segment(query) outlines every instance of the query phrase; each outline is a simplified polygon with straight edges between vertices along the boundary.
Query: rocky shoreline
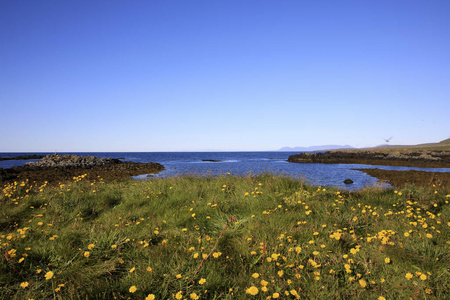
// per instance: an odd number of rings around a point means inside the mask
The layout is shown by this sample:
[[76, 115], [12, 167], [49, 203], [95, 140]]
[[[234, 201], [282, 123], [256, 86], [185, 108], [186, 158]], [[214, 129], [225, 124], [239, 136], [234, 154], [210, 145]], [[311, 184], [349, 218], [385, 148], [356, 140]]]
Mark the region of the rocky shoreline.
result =
[[448, 190], [450, 187], [450, 173], [438, 172], [412, 171], [403, 171], [383, 170], [375, 168], [376, 169], [355, 169], [365, 173], [370, 176], [378, 178], [380, 181], [388, 183], [394, 187], [400, 189], [404, 188], [408, 185], [413, 185], [419, 187], [424, 187], [440, 189], [444, 189]]
[[6, 169], [0, 168], [0, 183], [29, 180], [31, 182], [42, 183], [46, 181], [50, 184], [57, 184], [61, 182], [70, 181], [74, 177], [86, 174], [87, 180], [98, 180], [101, 178], [107, 181], [124, 179], [143, 174], [153, 173], [157, 173], [165, 169], [163, 166], [157, 163], [146, 163], [124, 162], [118, 159], [106, 158], [101, 158], [93, 156], [63, 155], [54, 154], [45, 156], [40, 161], [26, 163], [22, 166], [18, 166]]
[[406, 151], [402, 152], [398, 151], [328, 151], [323, 153], [307, 152], [289, 156], [288, 161], [296, 163], [316, 163], [339, 164], [356, 164], [377, 165], [400, 166], [420, 167], [439, 168], [450, 168], [450, 151]]

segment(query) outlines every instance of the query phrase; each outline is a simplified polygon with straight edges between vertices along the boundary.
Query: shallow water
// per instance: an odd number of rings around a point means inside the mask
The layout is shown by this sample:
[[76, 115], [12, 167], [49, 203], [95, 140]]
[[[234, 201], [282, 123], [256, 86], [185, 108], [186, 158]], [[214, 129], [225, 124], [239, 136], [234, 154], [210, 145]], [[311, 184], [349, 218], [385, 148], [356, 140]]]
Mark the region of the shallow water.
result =
[[[377, 184], [378, 179], [353, 169], [377, 168], [388, 170], [419, 170], [437, 172], [450, 172], [450, 168], [427, 168], [365, 165], [353, 164], [335, 164], [291, 163], [287, 162], [288, 156], [299, 152], [102, 152], [100, 153], [58, 153], [62, 154], [92, 155], [103, 157], [119, 158], [127, 161], [140, 162], [156, 162], [162, 164], [166, 170], [159, 173], [154, 177], [167, 177], [186, 174], [209, 175], [213, 176], [229, 173], [236, 175], [258, 174], [268, 172], [301, 178], [315, 185], [328, 186], [334, 186], [346, 189], [358, 189], [368, 186], [372, 186]], [[12, 160], [8, 161], [0, 161], [0, 168], [7, 168], [27, 162], [37, 160]], [[29, 153], [0, 153], [0, 157], [24, 155]], [[354, 183], [349, 185], [342, 183], [347, 178], [353, 179]], [[142, 179], [149, 178], [145, 174], [134, 178]], [[39, 154], [54, 154], [52, 153], [35, 153]]]

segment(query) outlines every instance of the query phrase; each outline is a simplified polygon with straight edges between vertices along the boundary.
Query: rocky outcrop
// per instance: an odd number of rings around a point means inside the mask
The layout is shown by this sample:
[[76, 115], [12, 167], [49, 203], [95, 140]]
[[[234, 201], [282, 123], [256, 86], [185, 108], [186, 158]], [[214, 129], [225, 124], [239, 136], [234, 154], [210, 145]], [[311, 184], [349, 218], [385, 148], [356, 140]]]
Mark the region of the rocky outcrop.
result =
[[404, 152], [396, 151], [392, 152], [370, 151], [329, 151], [322, 153], [302, 153], [289, 156], [288, 161], [290, 162], [303, 163], [317, 163], [350, 164], [386, 165], [397, 166], [407, 166], [445, 168], [450, 166], [450, 151], [426, 151]]
[[48, 155], [44, 157], [40, 160], [35, 162], [29, 162], [24, 164], [23, 167], [25, 169], [38, 169], [51, 168], [74, 169], [79, 168], [90, 169], [96, 167], [111, 165], [121, 163], [120, 159], [106, 158], [102, 158], [94, 156], [63, 155], [54, 154], [52, 155]]
[[41, 183], [46, 181], [50, 184], [56, 184], [67, 181], [73, 180], [74, 177], [86, 174], [86, 180], [98, 180], [101, 178], [107, 181], [125, 179], [142, 174], [157, 173], [165, 169], [163, 166], [157, 163], [145, 163], [125, 162], [118, 159], [106, 158], [101, 158], [93, 156], [61, 155], [54, 154], [46, 156], [39, 161], [26, 163], [22, 166], [18, 166], [7, 169], [0, 168], [0, 182], [22, 181], [27, 179], [31, 182]]

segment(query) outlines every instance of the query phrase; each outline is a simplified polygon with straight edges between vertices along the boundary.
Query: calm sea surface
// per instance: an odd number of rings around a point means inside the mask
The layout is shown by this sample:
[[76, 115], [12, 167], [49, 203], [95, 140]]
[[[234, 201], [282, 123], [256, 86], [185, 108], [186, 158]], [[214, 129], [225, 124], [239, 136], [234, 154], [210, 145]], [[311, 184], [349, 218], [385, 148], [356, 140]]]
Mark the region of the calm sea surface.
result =
[[[450, 172], [450, 168], [427, 168], [405, 167], [379, 166], [352, 164], [314, 164], [292, 163], [287, 162], [288, 156], [299, 152], [112, 152], [74, 153], [57, 153], [61, 155], [67, 154], [90, 155], [107, 158], [108, 157], [121, 159], [125, 161], [142, 162], [156, 162], [162, 164], [166, 170], [160, 173], [155, 177], [166, 177], [186, 174], [209, 175], [220, 175], [229, 172], [235, 175], [257, 174], [265, 172], [269, 172], [280, 175], [281, 174], [303, 179], [315, 185], [330, 186], [351, 189], [358, 189], [376, 184], [378, 179], [352, 169], [376, 168], [390, 170], [420, 170], [438, 172]], [[24, 164], [25, 162], [37, 160], [11, 160], [9, 161], [0, 161], [0, 168], [7, 168]], [[26, 155], [31, 153], [0, 153], [0, 157]], [[346, 186], [343, 181], [348, 178], [352, 179], [354, 183]], [[140, 179], [148, 178], [145, 175], [134, 177]], [[46, 155], [51, 153], [33, 153]]]

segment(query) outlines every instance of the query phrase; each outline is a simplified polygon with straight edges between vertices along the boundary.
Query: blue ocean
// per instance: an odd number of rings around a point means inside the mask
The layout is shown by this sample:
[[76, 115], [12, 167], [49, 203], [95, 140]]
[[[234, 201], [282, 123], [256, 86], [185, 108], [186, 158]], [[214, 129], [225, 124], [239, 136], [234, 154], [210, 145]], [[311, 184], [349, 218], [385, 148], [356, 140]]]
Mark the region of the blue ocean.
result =
[[[450, 168], [427, 168], [380, 166], [353, 164], [328, 164], [294, 163], [286, 162], [289, 156], [299, 152], [282, 152], [277, 152], [101, 152], [89, 153], [85, 152], [57, 153], [61, 155], [67, 154], [90, 155], [107, 158], [108, 157], [120, 159], [124, 161], [141, 162], [154, 162], [159, 163], [167, 169], [152, 177], [157, 178], [184, 175], [215, 176], [230, 173], [234, 175], [253, 175], [270, 172], [276, 175], [285, 175], [300, 179], [312, 184], [320, 186], [333, 186], [345, 189], [359, 189], [377, 184], [378, 179], [353, 169], [376, 168], [390, 170], [418, 170], [438, 172], [450, 172]], [[36, 160], [9, 160], [0, 162], [0, 168], [7, 168], [21, 165], [27, 162]], [[0, 153], [0, 157], [7, 157], [32, 154], [30, 153]], [[352, 179], [354, 183], [349, 185], [342, 183], [347, 178]], [[134, 177], [141, 180], [148, 179], [147, 174]], [[31, 153], [45, 155], [54, 153]]]

